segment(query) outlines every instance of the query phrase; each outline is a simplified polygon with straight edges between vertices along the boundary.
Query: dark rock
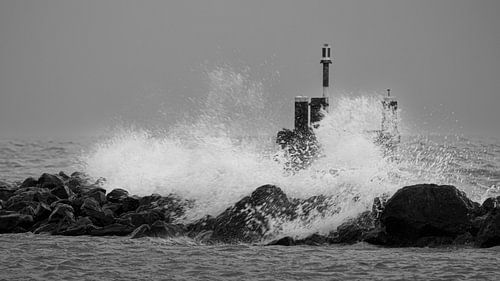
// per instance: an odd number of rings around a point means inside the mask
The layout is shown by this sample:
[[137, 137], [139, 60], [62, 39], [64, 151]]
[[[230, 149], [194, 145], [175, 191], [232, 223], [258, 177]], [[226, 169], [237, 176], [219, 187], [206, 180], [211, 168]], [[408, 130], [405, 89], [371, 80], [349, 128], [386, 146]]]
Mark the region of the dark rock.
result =
[[176, 195], [172, 194], [165, 197], [155, 194], [143, 197], [139, 199], [139, 206], [136, 210], [138, 213], [146, 211], [154, 210], [158, 210], [162, 212], [165, 218], [163, 220], [170, 223], [174, 221], [178, 218], [185, 214], [185, 211], [193, 206], [193, 201], [183, 199]]
[[112, 212], [107, 212], [102, 209], [98, 203], [94, 198], [86, 198], [80, 209], [82, 215], [89, 217], [95, 225], [100, 226], [110, 225], [110, 224], [114, 223], [115, 219], [113, 216]]
[[45, 233], [53, 234], [56, 230], [58, 226], [58, 223], [45, 223], [43, 224], [42, 224], [34, 230], [33, 231], [34, 234], [38, 234]]
[[108, 210], [114, 215], [118, 216], [122, 214], [123, 212], [123, 207], [121, 203], [111, 203], [109, 202], [105, 204], [102, 207], [103, 210]]
[[144, 224], [135, 229], [130, 238], [153, 237], [166, 238], [179, 236], [185, 233], [185, 230], [182, 225], [170, 224], [163, 221], [157, 221], [150, 225]]
[[336, 243], [342, 243], [351, 244], [363, 241], [367, 235], [373, 235], [369, 232], [373, 231], [377, 227], [376, 222], [376, 214], [370, 211], [365, 211], [355, 218], [354, 219], [350, 219], [339, 226], [337, 229], [335, 240]]
[[307, 220], [314, 219], [318, 217], [322, 217], [326, 215], [331, 215], [340, 211], [340, 208], [336, 208], [334, 199], [330, 196], [319, 195], [317, 196], [313, 196], [304, 200], [294, 199], [292, 203], [296, 205], [296, 212], [302, 221]]
[[317, 246], [327, 244], [331, 242], [331, 240], [329, 237], [315, 233], [303, 239], [297, 240], [296, 239], [296, 244], [298, 245], [302, 245]]
[[296, 244], [296, 240], [291, 237], [287, 236], [280, 239], [276, 240], [275, 240], [267, 244], [269, 246], [277, 245], [282, 246], [295, 246]]
[[15, 188], [11, 185], [8, 183], [1, 181], [0, 182], [0, 200], [5, 201], [7, 201], [10, 197], [14, 195], [15, 191]]
[[141, 225], [146, 224], [150, 225], [159, 220], [164, 221], [165, 219], [164, 213], [159, 210], [155, 209], [153, 210], [145, 211], [137, 213], [128, 213], [124, 214], [117, 219], [117, 222], [137, 227]]
[[60, 187], [64, 185], [64, 183], [62, 179], [59, 176], [46, 173], [44, 173], [38, 180], [38, 184], [41, 188], [45, 188], [52, 189]]
[[63, 186], [58, 186], [52, 189], [51, 192], [54, 195], [61, 199], [66, 199], [70, 198], [73, 194], [73, 193], [67, 186], [61, 185]]
[[198, 236], [201, 232], [212, 231], [215, 229], [216, 223], [217, 222], [215, 218], [209, 215], [206, 216], [192, 223], [188, 224], [186, 228], [187, 228], [190, 237]]
[[57, 222], [61, 220], [66, 219], [71, 222], [75, 223], [74, 212], [72, 206], [65, 204], [60, 203], [56, 205], [55, 205], [53, 210], [48, 219], [48, 222]]
[[101, 228], [94, 229], [90, 231], [90, 235], [95, 236], [125, 236], [133, 232], [135, 228], [131, 226], [127, 225], [123, 225], [118, 223], [113, 223], [115, 224], [108, 225]]
[[147, 237], [146, 233], [147, 233], [150, 231], [151, 227], [147, 224], [143, 224], [136, 228], [131, 234], [131, 238], [134, 239], [138, 238]]
[[500, 208], [500, 196], [496, 197], [492, 197], [488, 198], [483, 202], [482, 207], [483, 208], [485, 212], [489, 212], [496, 208]]
[[18, 227], [23, 227], [31, 225], [33, 222], [33, 218], [31, 217], [33, 216], [16, 213], [10, 213], [12, 214], [8, 214], [0, 215], [0, 233], [7, 233], [12, 232]]
[[484, 220], [480, 229], [477, 235], [476, 242], [476, 246], [483, 248], [496, 246], [500, 245], [500, 208], [495, 208], [488, 214]]
[[452, 244], [457, 245], [471, 245], [475, 242], [475, 238], [471, 233], [467, 232], [466, 233], [459, 235], [455, 238]]
[[34, 202], [41, 202], [49, 205], [56, 201], [58, 198], [54, 195], [49, 192], [48, 189], [36, 188], [27, 188], [25, 189], [21, 189], [17, 190], [15, 195], [10, 197], [6, 204], [6, 209], [14, 209], [19, 208], [20, 204], [24, 206], [32, 204]]
[[38, 184], [38, 180], [37, 180], [32, 177], [28, 177], [23, 181], [19, 187], [20, 188], [32, 187], [36, 187]]
[[48, 219], [48, 218], [52, 212], [52, 210], [48, 204], [41, 202], [39, 202], [36, 207], [34, 217], [36, 221], [40, 221], [43, 220]]
[[272, 185], [265, 185], [256, 189], [251, 195], [244, 198], [239, 201], [233, 206], [226, 210], [216, 218], [215, 226], [213, 234], [214, 239], [224, 242], [255, 242], [261, 240], [267, 233], [270, 226], [269, 224], [271, 219], [278, 218], [281, 220], [286, 220], [294, 217], [293, 207], [286, 195], [280, 188]]
[[127, 191], [123, 189], [118, 188], [114, 189], [109, 193], [106, 195], [106, 199], [110, 202], [115, 203], [121, 203], [124, 199], [128, 197], [129, 194], [128, 191]]
[[58, 173], [58, 176], [65, 181], [69, 180], [70, 179], [70, 175], [69, 177], [65, 172], [61, 171]]
[[122, 209], [121, 211], [125, 213], [128, 212], [132, 211], [136, 211], [139, 206], [139, 199], [136, 197], [126, 197], [122, 202]]
[[[472, 229], [472, 224], [471, 220], [480, 210], [479, 204], [475, 203], [468, 199], [464, 193], [452, 186], [429, 184], [423, 184], [405, 187], [397, 191], [387, 202], [381, 216], [381, 222], [385, 229], [391, 245], [409, 246], [418, 244], [421, 245], [428, 240], [418, 240], [427, 237], [449, 237], [453, 241], [458, 235], [463, 234]], [[441, 242], [447, 242], [449, 239], [441, 239]], [[437, 241], [435, 238], [431, 241]]]
[[73, 236], [83, 235], [87, 235], [91, 233], [91, 231], [98, 229], [98, 227], [94, 226], [92, 221], [87, 217], [80, 217], [76, 222], [75, 224], [71, 225], [64, 230], [59, 233], [60, 235]]

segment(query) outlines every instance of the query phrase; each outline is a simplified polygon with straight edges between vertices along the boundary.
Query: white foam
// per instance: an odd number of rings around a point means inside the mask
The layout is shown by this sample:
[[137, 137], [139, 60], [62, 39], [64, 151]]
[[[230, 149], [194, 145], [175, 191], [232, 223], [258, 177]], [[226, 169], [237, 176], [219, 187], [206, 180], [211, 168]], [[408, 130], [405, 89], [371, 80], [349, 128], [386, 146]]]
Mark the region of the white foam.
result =
[[[261, 84], [227, 68], [219, 68], [209, 73], [210, 86], [205, 109], [195, 118], [167, 130], [163, 133], [134, 129], [120, 129], [110, 138], [96, 145], [93, 151], [85, 157], [86, 169], [90, 175], [107, 178], [107, 190], [118, 187], [128, 189], [132, 194], [145, 195], [156, 193], [164, 195], [171, 193], [196, 200], [196, 206], [188, 215], [188, 219], [195, 219], [208, 214], [216, 215], [263, 184], [274, 184], [282, 188], [289, 197], [305, 198], [319, 194], [336, 196], [336, 201], [341, 209], [340, 213], [325, 217], [319, 216], [306, 222], [277, 223], [277, 231], [285, 232], [289, 235], [305, 235], [316, 231], [327, 232], [333, 229], [347, 217], [353, 216], [370, 207], [374, 197], [384, 193], [391, 193], [412, 177], [411, 173], [403, 174], [396, 163], [387, 161], [367, 130], [379, 129], [381, 120], [381, 105], [379, 96], [342, 96], [332, 101], [330, 113], [325, 116], [315, 133], [324, 150], [324, 156], [307, 169], [294, 174], [286, 173], [280, 163], [272, 159], [279, 153], [277, 147], [272, 144], [272, 138], [242, 138], [246, 136], [269, 134], [274, 128], [269, 122], [275, 113], [266, 108], [265, 95]], [[335, 169], [335, 173], [330, 173], [330, 169]]]

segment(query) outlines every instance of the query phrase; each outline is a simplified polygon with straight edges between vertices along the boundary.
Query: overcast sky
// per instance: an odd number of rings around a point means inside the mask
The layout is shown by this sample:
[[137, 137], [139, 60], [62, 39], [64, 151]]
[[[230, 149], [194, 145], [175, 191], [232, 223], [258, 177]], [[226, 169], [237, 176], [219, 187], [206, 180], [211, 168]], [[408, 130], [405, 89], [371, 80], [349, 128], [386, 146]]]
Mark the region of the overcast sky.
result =
[[276, 121], [279, 126], [291, 127], [293, 95], [321, 93], [320, 47], [325, 42], [332, 43], [334, 92], [360, 93], [383, 92], [388, 87], [399, 98], [405, 121], [436, 132], [460, 131], [467, 134], [500, 136], [500, 0], [363, 1], [248, 1], [78, 1], [21, 0], [17, 1], [0, 1], [0, 137], [22, 135], [90, 133], [101, 125], [120, 120], [153, 118], [160, 108], [165, 112], [177, 113], [190, 108], [189, 98], [202, 97], [208, 87], [202, 71], [221, 64], [228, 64], [237, 68], [248, 67], [270, 93], [270, 99], [282, 99], [285, 105]]

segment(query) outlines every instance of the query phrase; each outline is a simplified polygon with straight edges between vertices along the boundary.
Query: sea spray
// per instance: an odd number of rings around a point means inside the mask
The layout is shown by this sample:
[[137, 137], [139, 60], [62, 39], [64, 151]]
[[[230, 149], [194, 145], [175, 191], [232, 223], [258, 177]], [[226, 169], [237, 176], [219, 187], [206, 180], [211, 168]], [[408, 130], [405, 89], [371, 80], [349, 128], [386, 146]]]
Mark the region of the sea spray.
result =
[[113, 137], [97, 144], [85, 159], [87, 173], [97, 177], [106, 177], [108, 190], [118, 187], [125, 188], [133, 194], [144, 195], [155, 193], [165, 195], [174, 193], [186, 198], [195, 200], [195, 207], [186, 214], [185, 220], [192, 221], [206, 215], [215, 216], [263, 184], [273, 184], [280, 187], [290, 197], [303, 199], [317, 195], [323, 195], [329, 198], [331, 208], [320, 213], [312, 213], [306, 218], [292, 221], [272, 220], [270, 233], [303, 236], [316, 232], [327, 233], [333, 230], [348, 217], [352, 217], [370, 208], [374, 198], [383, 194], [390, 194], [405, 184], [418, 181], [432, 181], [441, 176], [439, 167], [449, 162], [447, 156], [435, 158], [434, 163], [419, 161], [417, 157], [408, 157], [408, 148], [402, 148], [396, 160], [387, 158], [383, 148], [374, 142], [374, 130], [379, 129], [381, 120], [381, 96], [340, 96], [333, 100], [330, 109], [315, 132], [322, 149], [321, 157], [306, 169], [291, 173], [285, 170], [279, 158], [284, 156], [278, 147], [273, 144], [271, 132], [279, 130], [271, 124], [274, 112], [268, 108], [262, 84], [251, 80], [248, 75], [238, 73], [226, 68], [218, 68], [209, 74], [210, 88], [204, 107], [199, 115], [162, 132], [154, 132], [138, 129], [119, 129]]

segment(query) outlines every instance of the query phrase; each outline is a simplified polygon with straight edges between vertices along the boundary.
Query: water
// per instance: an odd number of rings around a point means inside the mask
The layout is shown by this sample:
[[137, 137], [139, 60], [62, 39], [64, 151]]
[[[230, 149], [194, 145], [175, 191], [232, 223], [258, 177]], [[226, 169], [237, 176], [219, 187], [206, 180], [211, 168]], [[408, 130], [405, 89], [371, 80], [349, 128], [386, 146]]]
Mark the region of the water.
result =
[[[0, 139], [0, 180], [15, 182], [30, 176], [38, 177], [42, 172], [84, 171], [95, 177], [106, 177], [106, 189], [120, 187], [140, 195], [176, 193], [185, 198], [194, 199], [196, 204], [179, 222], [191, 221], [208, 214], [216, 215], [263, 184], [274, 184], [280, 187], [291, 197], [302, 198], [320, 194], [332, 196], [337, 208], [324, 216], [313, 213], [302, 221], [288, 221], [274, 220], [267, 236], [272, 238], [286, 235], [300, 238], [316, 232], [329, 233], [346, 219], [370, 208], [374, 197], [384, 193], [391, 194], [404, 185], [428, 182], [456, 185], [472, 199], [480, 202], [487, 196], [498, 193], [495, 187], [500, 185], [500, 140], [492, 138], [467, 137], [459, 134], [443, 136], [413, 134], [400, 124], [405, 133], [396, 155], [389, 160], [383, 150], [373, 142], [369, 131], [380, 127], [381, 105], [379, 96], [339, 96], [332, 99], [330, 113], [323, 120], [316, 134], [323, 147], [323, 156], [306, 170], [292, 173], [283, 169], [284, 156], [273, 143], [272, 137], [279, 128], [272, 123], [276, 118], [272, 103], [267, 101], [263, 85], [242, 74], [226, 68], [219, 68], [209, 73], [210, 90], [200, 108], [173, 127], [150, 129], [128, 126], [117, 127], [109, 136], [72, 139]], [[404, 249], [380, 248], [368, 245], [308, 247], [262, 247], [266, 241], [253, 245], [200, 245], [186, 238], [172, 240], [49, 236], [24, 234], [0, 235], [1, 258], [0, 279], [166, 279], [232, 279], [237, 278], [266, 280], [313, 279], [374, 279], [387, 280], [410, 279], [496, 279], [499, 249], [446, 248], [442, 249]]]
[[496, 280], [500, 258], [498, 247], [488, 249], [454, 248], [435, 249], [423, 248], [380, 248], [370, 245], [307, 247], [309, 246], [285, 247], [267, 247], [251, 245], [223, 245], [209, 246], [196, 244], [190, 241], [155, 239], [140, 239], [88, 237], [60, 237], [28, 234], [0, 235], [0, 252], [7, 253], [0, 256], [1, 279], [16, 280], [36, 279], [41, 280], [232, 280], [322, 280], [403, 280], [413, 279], [428, 280]]

